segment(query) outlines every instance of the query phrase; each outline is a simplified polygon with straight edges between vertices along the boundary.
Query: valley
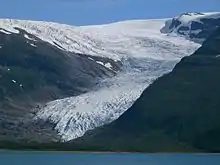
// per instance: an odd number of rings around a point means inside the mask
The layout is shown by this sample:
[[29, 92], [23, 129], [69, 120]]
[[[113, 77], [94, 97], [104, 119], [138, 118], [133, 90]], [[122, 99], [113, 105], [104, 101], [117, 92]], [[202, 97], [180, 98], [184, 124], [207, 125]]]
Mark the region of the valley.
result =
[[[13, 62], [9, 65], [14, 65], [13, 57], [19, 57], [16, 66], [21, 67], [23, 71], [26, 67], [20, 65], [19, 60], [24, 61], [24, 64], [29, 66], [36, 65], [38, 69], [30, 70], [37, 81], [39, 76], [40, 83], [32, 89], [21, 95], [16, 93], [15, 98], [23, 98], [22, 107], [26, 107], [20, 111], [19, 104], [12, 104], [15, 108], [7, 114], [4, 107], [0, 108], [1, 115], [4, 116], [2, 122], [4, 128], [0, 137], [4, 140], [10, 136], [9, 141], [19, 134], [18, 142], [24, 140], [38, 142], [68, 142], [81, 137], [87, 132], [112, 122], [116, 120], [129, 109], [140, 96], [145, 89], [160, 77], [171, 72], [176, 65], [184, 57], [191, 55], [200, 47], [202, 42], [217, 28], [219, 17], [219, 13], [206, 13], [202, 14], [188, 13], [172, 19], [131, 20], [102, 25], [80, 26], [73, 26], [49, 22], [5, 19], [0, 19], [0, 34], [6, 39], [1, 41], [0, 56], [7, 62]], [[10, 49], [4, 45], [17, 38], [24, 44], [19, 54], [14, 50], [13, 55]], [[199, 18], [213, 20], [202, 22], [195, 30], [193, 23], [200, 21]], [[193, 30], [204, 33], [207, 35], [191, 36]], [[18, 81], [22, 74], [16, 73], [17, 79], [9, 79], [14, 83]], [[207, 25], [215, 27], [209, 31], [203, 30]], [[31, 60], [26, 62], [27, 54], [30, 55]], [[41, 64], [43, 62], [46, 69], [42, 71]], [[23, 77], [23, 81], [27, 81], [30, 77]], [[185, 33], [180, 33], [179, 29], [183, 29]], [[29, 103], [26, 98], [32, 98]], [[41, 139], [41, 135], [48, 135], [45, 137]], [[18, 43], [11, 43], [18, 47]], [[46, 86], [50, 91], [44, 90]], [[181, 23], [176, 26], [176, 21]], [[13, 117], [11, 120], [11, 115], [16, 113]], [[55, 70], [59, 71], [54, 75]], [[41, 94], [47, 98], [45, 100]], [[201, 15], [196, 18], [195, 15]], [[49, 65], [53, 67], [48, 69]], [[15, 119], [16, 122], [10, 122]], [[8, 89], [8, 93], [12, 92]]]

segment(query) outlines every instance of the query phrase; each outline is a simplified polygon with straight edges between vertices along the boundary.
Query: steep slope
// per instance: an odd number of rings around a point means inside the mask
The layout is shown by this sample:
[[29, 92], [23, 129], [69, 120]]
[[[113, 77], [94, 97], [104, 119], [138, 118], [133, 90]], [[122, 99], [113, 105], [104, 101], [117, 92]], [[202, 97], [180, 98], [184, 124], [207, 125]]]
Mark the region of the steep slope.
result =
[[160, 152], [179, 151], [177, 152], [191, 151], [220, 152], [219, 140], [220, 136], [220, 123], [219, 119], [220, 111], [220, 104], [219, 100], [220, 88], [220, 79], [218, 75], [220, 71], [220, 27], [194, 54], [188, 57], [184, 57], [175, 67], [172, 72], [159, 78], [146, 89], [138, 100], [123, 114], [115, 121], [110, 124], [103, 127], [87, 133], [84, 137], [75, 142], [75, 146], [90, 149], [95, 149], [119, 151], [135, 151]]
[[[96, 40], [101, 40], [108, 49], [104, 49], [110, 54], [114, 51], [116, 51], [118, 60], [122, 62], [122, 71], [113, 78], [103, 80], [93, 91], [74, 97], [54, 101], [49, 103], [44, 107], [39, 110], [34, 119], [37, 120], [51, 121], [55, 124], [55, 128], [59, 133], [65, 142], [81, 136], [87, 131], [108, 123], [116, 119], [130, 107], [135, 100], [139, 97], [141, 93], [152, 81], [166, 73], [170, 72], [178, 61], [183, 57], [195, 51], [199, 45], [184, 39], [185, 38], [168, 36], [159, 32], [164, 23], [164, 20], [140, 20], [138, 21], [129, 21], [100, 26], [83, 27], [82, 29], [84, 29], [92, 34], [98, 34]], [[124, 53], [119, 54], [118, 50]], [[116, 56], [109, 56], [114, 59]]]
[[[103, 62], [104, 63], [111, 63], [115, 68], [120, 69], [120, 64], [110, 59], [98, 57], [94, 57], [94, 60], [90, 60], [91, 56], [87, 55], [72, 53], [59, 49], [52, 45], [21, 29], [17, 28], [12, 31], [2, 28], [0, 31], [0, 126], [0, 139], [32, 138], [41, 141], [44, 137], [50, 140], [57, 136], [57, 132], [53, 128], [53, 124], [48, 122], [41, 128], [36, 128], [38, 125], [31, 125], [29, 121], [23, 125], [23, 120], [30, 119], [30, 115], [34, 116], [35, 111], [32, 109], [37, 106], [53, 100], [78, 95], [86, 92], [92, 89], [101, 79], [114, 76], [116, 72], [113, 68], [111, 69], [97, 63], [95, 59]], [[43, 131], [48, 128], [51, 131]], [[38, 134], [44, 134], [42, 135], [38, 136]]]
[[[79, 69], [92, 77], [99, 76], [93, 74], [93, 68], [90, 68], [91, 63], [104, 69], [103, 74], [111, 75], [118, 74], [113, 78], [102, 78], [92, 90], [76, 96], [56, 100], [37, 107], [32, 110], [35, 112], [32, 119], [34, 124], [40, 122], [40, 126], [52, 122], [52, 129], [55, 129], [62, 138], [62, 140], [67, 141], [83, 135], [86, 131], [110, 122], [116, 119], [131, 106], [134, 101], [138, 98], [143, 90], [154, 80], [160, 76], [171, 71], [176, 63], [183, 57], [190, 54], [196, 50], [199, 45], [177, 36], [170, 36], [160, 33], [160, 29], [164, 26], [166, 19], [158, 20], [141, 20], [127, 21], [104, 25], [99, 25], [83, 27], [78, 27], [54, 23], [33, 21], [15, 20], [9, 20], [0, 20], [0, 26], [12, 33], [19, 33], [15, 27], [25, 30], [27, 33], [37, 37], [43, 41], [47, 42], [61, 51], [68, 51], [69, 55], [77, 53], [91, 54], [85, 58], [90, 60], [89, 67], [85, 69]], [[72, 67], [78, 67], [77, 60]], [[85, 56], [79, 54], [79, 58]], [[118, 73], [121, 64], [123, 65]], [[84, 82], [91, 82], [88, 79]], [[82, 66], [87, 66], [87, 62]], [[73, 73], [76, 77], [78, 74]], [[92, 69], [92, 73], [88, 70]]]
[[167, 21], [166, 22], [165, 26], [161, 29], [161, 32], [170, 34], [170, 33], [174, 34], [174, 33], [182, 35], [191, 40], [201, 43], [219, 27], [220, 27], [220, 14], [219, 12], [211, 13], [203, 13], [197, 12], [195, 13], [184, 13], [174, 18]]

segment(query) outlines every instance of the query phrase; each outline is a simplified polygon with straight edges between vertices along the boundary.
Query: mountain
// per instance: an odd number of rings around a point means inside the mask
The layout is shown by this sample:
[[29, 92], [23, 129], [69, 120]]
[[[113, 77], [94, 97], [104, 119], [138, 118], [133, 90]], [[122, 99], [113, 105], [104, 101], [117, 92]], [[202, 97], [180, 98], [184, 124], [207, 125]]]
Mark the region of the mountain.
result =
[[[0, 139], [9, 139], [28, 138], [42, 140], [49, 140], [57, 138], [57, 131], [53, 130], [53, 124], [49, 122], [41, 126], [39, 120], [36, 128], [36, 123], [31, 125], [32, 121], [25, 121], [30, 120], [30, 116], [35, 116], [36, 111], [35, 107], [40, 107], [41, 105], [53, 100], [78, 95], [89, 91], [102, 79], [108, 77], [112, 77], [116, 75], [116, 71], [120, 70], [121, 63], [116, 62], [108, 58], [100, 57], [92, 57], [94, 60], [91, 60], [89, 55], [73, 53], [62, 50], [47, 42], [46, 42], [22, 29], [16, 28], [12, 32], [2, 28], [0, 30]], [[115, 71], [97, 63], [95, 59], [103, 63], [108, 63], [115, 68]]]
[[[92, 56], [107, 56], [114, 60], [120, 61], [122, 65], [121, 71], [117, 73], [116, 77], [104, 79], [92, 91], [84, 93], [84, 94], [50, 102], [38, 111], [34, 120], [52, 121], [55, 125], [55, 128], [59, 133], [63, 141], [68, 141], [81, 136], [87, 131], [111, 122], [118, 118], [123, 113], [127, 110], [140, 95], [143, 90], [158, 77], [172, 70], [175, 64], [183, 57], [195, 51], [200, 45], [189, 41], [188, 41], [181, 37], [169, 36], [160, 33], [160, 29], [164, 26], [165, 20], [136, 20], [132, 21], [124, 21], [105, 25], [81, 27], [71, 27], [68, 31], [62, 26], [60, 29], [67, 33], [66, 35], [70, 36], [80, 44], [73, 43], [73, 45], [86, 45], [90, 50], [82, 49], [82, 52], [87, 54], [92, 53], [91, 50], [96, 49], [96, 54]], [[58, 25], [52, 28], [60, 28]], [[64, 44], [61, 46], [66, 49]]]
[[115, 121], [110, 124], [89, 132], [84, 136], [74, 142], [77, 147], [83, 146], [82, 148], [97, 150], [118, 151], [160, 152], [220, 152], [219, 140], [220, 136], [220, 122], [219, 118], [220, 112], [220, 104], [219, 100], [220, 88], [220, 78], [217, 73], [220, 72], [220, 27], [216, 32], [208, 38], [198, 50], [190, 56], [182, 58], [180, 62], [175, 67], [173, 71], [157, 79], [147, 88], [144, 91], [134, 104], [123, 114]]
[[[10, 45], [6, 49], [3, 43], [0, 49], [4, 48], [4, 53], [1, 54], [7, 64], [14, 60], [14, 56], [19, 57], [15, 65], [23, 69], [11, 77], [10, 82], [14, 85], [17, 83], [26, 89], [24, 82], [29, 82], [35, 86], [23, 94], [17, 93], [13, 97], [6, 101], [7, 105], [13, 106], [9, 112], [4, 106], [1, 111], [3, 130], [0, 134], [0, 140], [3, 139], [13, 140], [16, 135], [21, 140], [25, 139], [33, 141], [69, 141], [82, 136], [87, 131], [111, 122], [115, 120], [129, 108], [141, 94], [145, 88], [149, 86], [154, 80], [163, 75], [170, 72], [174, 67], [182, 58], [191, 54], [200, 46], [200, 44], [187, 40], [180, 35], [174, 35], [161, 33], [161, 30], [170, 19], [148, 20], [134, 20], [118, 22], [104, 25], [82, 26], [73, 26], [49, 22], [4, 19], [0, 19], [1, 34], [6, 38], [3, 42], [10, 41]], [[10, 65], [2, 64], [8, 73], [7, 69], [12, 70]], [[27, 73], [33, 77], [27, 76], [23, 78], [21, 72]], [[16, 104], [11, 105], [10, 101], [18, 98]], [[5, 93], [10, 93], [13, 88], [9, 87], [9, 90]], [[15, 47], [17, 51], [12, 51], [11, 47]], [[21, 47], [20, 43], [25, 43]]]
[[220, 13], [217, 12], [213, 13], [206, 13], [197, 12], [193, 13], [182, 13], [182, 14], [167, 21], [165, 25], [161, 30], [162, 33], [168, 33], [166, 34], [174, 33], [182, 35], [191, 40], [201, 43], [208, 37], [219, 27], [220, 27]]

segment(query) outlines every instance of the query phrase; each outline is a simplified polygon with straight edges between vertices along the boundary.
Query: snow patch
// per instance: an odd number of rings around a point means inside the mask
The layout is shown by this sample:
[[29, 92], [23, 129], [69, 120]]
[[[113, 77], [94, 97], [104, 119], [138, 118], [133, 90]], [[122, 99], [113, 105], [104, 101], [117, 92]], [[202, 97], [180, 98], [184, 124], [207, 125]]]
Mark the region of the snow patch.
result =
[[0, 29], [0, 32], [2, 32], [6, 34], [11, 34], [11, 33], [3, 29]]
[[104, 66], [104, 63], [100, 61], [96, 61], [96, 63], [97, 63]]
[[38, 47], [32, 43], [30, 45], [34, 47]]
[[207, 18], [211, 18], [215, 19], [220, 17], [220, 13], [216, 12], [199, 13], [198, 13], [199, 12], [195, 13], [184, 13], [179, 16], [180, 17], [175, 17], [178, 19], [184, 24], [188, 24], [192, 21], [197, 21], [195, 20], [199, 21], [200, 19]]
[[36, 41], [38, 40], [34, 40], [36, 39], [30, 37], [26, 34], [24, 34], [24, 37], [29, 40]]
[[197, 35], [198, 34], [203, 31], [200, 29], [196, 30], [191, 30], [190, 33], [193, 34]]
[[112, 65], [110, 63], [106, 63], [104, 66], [110, 69], [112, 69]]
[[0, 28], [7, 30], [8, 32], [15, 33], [19, 33], [19, 31], [15, 29], [15, 25], [14, 23], [15, 21], [10, 20], [12, 19], [1, 19], [0, 22]]
[[93, 60], [95, 60], [93, 58], [89, 57], [88, 58], [88, 59]]
[[97, 61], [95, 62], [106, 67], [110, 69], [112, 69], [112, 65], [108, 62], [109, 63], [105, 63], [100, 61]]

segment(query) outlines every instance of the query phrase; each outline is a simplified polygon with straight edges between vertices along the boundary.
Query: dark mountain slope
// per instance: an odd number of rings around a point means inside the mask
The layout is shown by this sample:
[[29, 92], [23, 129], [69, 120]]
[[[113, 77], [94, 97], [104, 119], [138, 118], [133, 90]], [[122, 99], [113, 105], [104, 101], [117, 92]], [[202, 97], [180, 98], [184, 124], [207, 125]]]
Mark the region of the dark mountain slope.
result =
[[[35, 137], [39, 133], [38, 139], [31, 137], [31, 139], [40, 140], [40, 141], [51, 134], [57, 135], [52, 129], [52, 126], [49, 122], [42, 126], [40, 123], [34, 123], [38, 125], [29, 125], [29, 123], [22, 125], [23, 121], [31, 115], [33, 108], [52, 100], [63, 98], [80, 94], [92, 89], [97, 84], [100, 79], [115, 75], [116, 71], [120, 69], [120, 64], [110, 59], [98, 57], [92, 57], [94, 60], [90, 60], [88, 55], [70, 53], [64, 50], [59, 49], [55, 46], [43, 41], [21, 29], [17, 29], [21, 32], [17, 34], [8, 32], [4, 29], [0, 29], [0, 108], [0, 139], [21, 138], [29, 138], [29, 133]], [[95, 62], [95, 60], [111, 63], [114, 68], [113, 70], [107, 68]]]
[[118, 119], [110, 124], [94, 130], [87, 132], [85, 136], [68, 143], [35, 144], [31, 143], [27, 144], [21, 143], [17, 144], [11, 143], [1, 144], [2, 147], [17, 149], [29, 148], [34, 149], [66, 150], [105, 151], [158, 152], [220, 152], [220, 122], [219, 118], [220, 114], [220, 101], [219, 97], [220, 93], [220, 78], [219, 74], [220, 70], [220, 28], [209, 39], [204, 42], [202, 47], [197, 50], [193, 55], [183, 58], [175, 67], [172, 72], [159, 78], [154, 82], [144, 91], [139, 99]]
[[220, 103], [219, 99], [220, 89], [220, 77], [217, 75], [220, 70], [220, 28], [208, 40], [204, 42], [202, 47], [196, 51], [193, 55], [184, 58], [176, 66], [172, 72], [158, 79], [145, 90], [139, 99], [135, 102], [131, 108], [127, 111], [117, 120], [108, 125], [102, 127], [92, 131], [87, 132], [85, 136], [69, 143], [48, 143], [44, 144], [40, 143], [25, 143], [23, 140], [22, 143], [0, 143], [0, 147], [19, 149], [27, 148], [36, 149], [68, 150], [105, 151], [128, 151], [153, 152], [220, 152], [220, 147], [219, 143], [220, 135], [220, 126], [219, 113]]
[[158, 79], [146, 89], [138, 100], [134, 103], [132, 107], [123, 114], [119, 119], [112, 123], [103, 127], [87, 133], [83, 138], [77, 140], [75, 144], [82, 144], [90, 148], [98, 148], [107, 150], [122, 151], [143, 151], [148, 152], [179, 151], [177, 152], [191, 151], [220, 152], [220, 122], [219, 118], [220, 114], [220, 77], [218, 73], [220, 73], [220, 28], [192, 55], [184, 58], [176, 66], [172, 72]]

